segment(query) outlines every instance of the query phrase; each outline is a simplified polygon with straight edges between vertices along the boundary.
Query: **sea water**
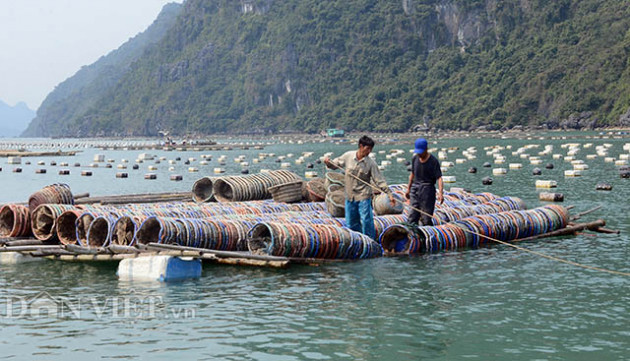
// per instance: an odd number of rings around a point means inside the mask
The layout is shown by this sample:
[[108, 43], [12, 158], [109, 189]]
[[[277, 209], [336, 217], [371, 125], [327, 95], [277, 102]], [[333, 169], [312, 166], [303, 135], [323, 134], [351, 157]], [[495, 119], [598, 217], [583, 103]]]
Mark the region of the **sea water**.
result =
[[[101, 359], [354, 360], [630, 360], [630, 278], [559, 263], [506, 246], [496, 245], [482, 248], [409, 257], [377, 259], [321, 266], [295, 266], [282, 270], [205, 264], [201, 279], [175, 283], [129, 283], [117, 281], [115, 264], [84, 264], [53, 261], [0, 266], [0, 358], [21, 360], [42, 359], [68, 360]], [[630, 179], [620, 179], [616, 166], [600, 157], [587, 159], [597, 145], [609, 144], [609, 156], [618, 158], [629, 139], [603, 138], [561, 139], [441, 139], [431, 147], [458, 149], [446, 155], [454, 163], [469, 146], [477, 149], [477, 159], [455, 164], [445, 174], [457, 176], [454, 185], [474, 191], [521, 197], [531, 208], [541, 205], [535, 179], [557, 180], [559, 186], [551, 191], [565, 193], [564, 205], [573, 205], [573, 215], [601, 205], [602, 209], [582, 217], [581, 221], [606, 219], [608, 228], [621, 230], [621, 235], [582, 232], [576, 236], [540, 240], [519, 244], [527, 249], [586, 265], [630, 273]], [[13, 173], [4, 159], [0, 176], [0, 202], [25, 202], [30, 194], [49, 183], [69, 183], [74, 193], [90, 192], [92, 196], [131, 193], [190, 191], [195, 180], [212, 172], [220, 155], [226, 155], [226, 174], [240, 174], [242, 166], [233, 159], [244, 154], [250, 172], [281, 167], [274, 156], [253, 164], [259, 153], [295, 154], [282, 161], [291, 163], [290, 169], [303, 176], [306, 170], [325, 171], [315, 160], [327, 151], [338, 155], [357, 146], [351, 143], [334, 144], [327, 141], [301, 144], [268, 143], [264, 149], [170, 152], [85, 149], [76, 156], [23, 158], [23, 173]], [[577, 157], [590, 166], [581, 177], [565, 178], [562, 171], [573, 168], [569, 162], [542, 155], [543, 164], [535, 166], [511, 152], [528, 144], [540, 144], [527, 153], [535, 157], [548, 143], [554, 146], [552, 153], [568, 154], [562, 143], [581, 143]], [[483, 148], [494, 145], [513, 147], [500, 151], [509, 162], [521, 162], [524, 166], [497, 177], [481, 164], [492, 159]], [[157, 181], [142, 178], [154, 161], [143, 162], [137, 171], [131, 168], [140, 152], [168, 158], [157, 166]], [[382, 172], [390, 184], [407, 183], [408, 175], [405, 164], [392, 161]], [[402, 149], [409, 159], [412, 140], [407, 144], [378, 144], [374, 150], [378, 164], [387, 157], [380, 150]], [[97, 153], [115, 161], [112, 168], [86, 168]], [[613, 184], [613, 191], [595, 191], [595, 185], [603, 180]], [[293, 162], [304, 151], [315, 153], [302, 164]], [[203, 154], [213, 154], [208, 166], [197, 165]], [[169, 181], [169, 174], [183, 174], [182, 182]], [[70, 167], [49, 166], [49, 161], [68, 162]], [[491, 175], [494, 184], [482, 186], [481, 178]], [[115, 169], [122, 159], [129, 159], [126, 170]], [[115, 179], [115, 172], [128, 172], [128, 179]], [[93, 177], [81, 177], [80, 170], [93, 170]], [[70, 169], [70, 176], [57, 175], [60, 168]], [[532, 176], [533, 167], [542, 168], [542, 176]], [[199, 167], [199, 173], [187, 173], [188, 166]], [[479, 170], [475, 175], [466, 171], [473, 165]], [[47, 168], [47, 174], [34, 174], [38, 168]], [[182, 157], [180, 163], [168, 164], [174, 157]], [[188, 158], [196, 158], [190, 166], [182, 163]], [[554, 163], [554, 169], [544, 169], [545, 163]], [[37, 166], [38, 160], [45, 160], [46, 166]], [[76, 161], [85, 167], [72, 167]]]

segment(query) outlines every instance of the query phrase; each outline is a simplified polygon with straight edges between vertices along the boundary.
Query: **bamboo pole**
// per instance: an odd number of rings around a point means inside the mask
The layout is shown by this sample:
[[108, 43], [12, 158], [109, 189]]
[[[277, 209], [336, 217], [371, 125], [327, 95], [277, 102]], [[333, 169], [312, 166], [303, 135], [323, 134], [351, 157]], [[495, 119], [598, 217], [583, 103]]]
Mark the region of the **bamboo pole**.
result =
[[216, 258], [215, 262], [222, 264], [245, 266], [267, 267], [278, 268], [287, 268], [290, 263], [288, 260], [284, 261], [268, 261], [252, 259], [238, 258]]
[[612, 234], [620, 234], [620, 230], [615, 230], [602, 227], [598, 227], [594, 229], [592, 229], [592, 230], [599, 233]]
[[7, 247], [26, 246], [32, 245], [39, 246], [47, 244], [43, 241], [36, 239], [23, 239], [21, 240], [17, 240], [9, 241], [3, 244]]
[[0, 252], [33, 252], [41, 250], [57, 250], [61, 249], [61, 245], [24, 245], [26, 246], [4, 247], [0, 247]]
[[138, 203], [149, 203], [173, 201], [184, 201], [192, 200], [192, 192], [170, 192], [168, 193], [135, 194], [123, 195], [118, 195], [94, 197], [87, 197], [76, 200], [75, 204], [93, 204], [98, 203], [103, 204], [115, 204]]
[[560, 229], [554, 231], [541, 234], [529, 237], [518, 239], [509, 243], [513, 243], [551, 237], [569, 235], [582, 230], [587, 229], [591, 230], [606, 225], [605, 221], [600, 219], [596, 221], [585, 223], [581, 223], [573, 225]]
[[212, 254], [218, 257], [227, 258], [241, 258], [258, 260], [269, 261], [284, 261], [289, 259], [285, 257], [281, 257], [265, 255], [261, 255], [253, 254], [249, 252], [227, 251], [187, 247], [176, 245], [166, 244], [150, 243], [144, 246], [150, 249], [159, 249], [182, 250], [186, 250]]
[[576, 220], [582, 217], [583, 216], [596, 211], [602, 208], [602, 206], [600, 205], [598, 206], [583, 212], [581, 212], [572, 217], [571, 216], [571, 220]]

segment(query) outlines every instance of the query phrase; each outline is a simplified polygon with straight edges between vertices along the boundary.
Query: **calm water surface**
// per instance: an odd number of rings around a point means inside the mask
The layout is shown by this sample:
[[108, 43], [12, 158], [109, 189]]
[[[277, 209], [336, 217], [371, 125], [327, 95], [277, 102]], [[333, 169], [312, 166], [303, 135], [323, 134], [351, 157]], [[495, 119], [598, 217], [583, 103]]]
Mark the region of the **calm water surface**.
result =
[[[293, 266], [286, 270], [277, 270], [205, 265], [200, 280], [164, 284], [119, 282], [116, 276], [116, 264], [73, 264], [49, 261], [0, 267], [0, 358], [15, 360], [48, 359], [176, 359], [287, 360], [630, 360], [630, 278], [586, 270], [558, 263], [503, 246], [493, 247], [396, 259], [378, 259], [319, 267]], [[609, 228], [622, 230], [621, 235], [584, 234], [523, 244], [529, 249], [588, 265], [630, 272], [629, 179], [620, 179], [616, 167], [600, 158], [587, 161], [586, 154], [594, 154], [596, 145], [611, 143], [610, 156], [617, 158], [628, 139], [582, 139], [579, 143], [593, 143], [592, 148], [583, 148], [577, 156], [591, 166], [582, 177], [572, 179], [563, 177], [563, 169], [570, 169], [570, 163], [544, 156], [542, 179], [556, 179], [568, 205], [575, 205], [574, 213], [602, 205], [603, 209], [583, 219], [605, 218]], [[97, 152], [116, 160], [113, 169], [95, 168], [93, 178], [79, 176], [81, 168], [70, 167], [71, 176], [57, 176], [58, 168], [47, 165], [52, 158], [45, 158], [48, 175], [35, 174], [37, 159], [21, 173], [12, 173], [5, 159], [0, 177], [4, 192], [0, 197], [3, 202], [27, 201], [28, 195], [40, 187], [55, 182], [69, 183], [75, 193], [89, 191], [94, 195], [164, 191], [187, 191], [201, 175], [210, 175], [219, 155], [226, 154], [228, 172], [238, 173], [240, 166], [232, 160], [242, 153], [248, 157], [251, 171], [279, 166], [272, 157], [257, 165], [250, 160], [261, 151], [173, 152], [153, 151], [159, 156], [200, 159], [201, 154], [214, 154], [209, 166], [199, 166], [200, 173], [187, 173], [189, 165], [177, 164], [175, 172], [184, 175], [184, 182], [168, 182], [168, 161], [159, 165], [157, 182], [142, 179], [150, 162], [141, 164], [141, 170], [117, 170], [116, 165], [124, 158], [133, 161], [141, 151], [105, 151], [86, 149], [77, 157], [53, 158], [58, 162], [89, 164]], [[547, 144], [554, 144], [554, 153], [567, 154], [561, 145], [575, 140], [465, 140], [439, 141], [438, 147], [460, 147], [447, 159], [454, 162], [469, 145], [478, 147], [478, 159], [454, 166], [447, 174], [457, 176], [456, 186], [523, 198], [531, 208], [539, 204], [529, 161], [511, 155], [520, 145], [541, 144], [529, 154], [536, 155]], [[503, 151], [508, 163], [523, 162], [523, 170], [509, 170], [506, 176], [493, 176], [493, 186], [481, 186], [481, 179], [492, 172], [480, 165], [489, 159], [482, 147], [496, 144], [514, 147]], [[262, 150], [282, 155], [314, 150], [316, 157], [329, 150], [339, 154], [355, 145], [310, 144], [298, 145], [276, 144]], [[406, 183], [406, 167], [394, 160], [384, 173], [390, 183]], [[598, 181], [609, 181], [614, 187], [612, 192], [594, 191]], [[377, 151], [404, 147], [391, 145], [376, 147], [378, 163], [386, 157]], [[130, 179], [115, 179], [116, 171], [128, 171]], [[291, 169], [303, 175], [305, 165], [292, 164]], [[478, 174], [466, 173], [470, 165], [479, 168]], [[554, 162], [554, 170], [543, 169], [546, 162]]]

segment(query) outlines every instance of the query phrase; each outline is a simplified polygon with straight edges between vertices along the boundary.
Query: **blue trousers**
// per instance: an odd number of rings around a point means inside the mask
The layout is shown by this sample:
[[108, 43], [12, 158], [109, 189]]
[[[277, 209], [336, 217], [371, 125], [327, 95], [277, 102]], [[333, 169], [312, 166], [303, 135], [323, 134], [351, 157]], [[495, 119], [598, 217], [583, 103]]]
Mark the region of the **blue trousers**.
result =
[[373, 215], [372, 200], [368, 199], [360, 201], [351, 201], [346, 199], [345, 204], [345, 216], [347, 227], [355, 231], [360, 232], [376, 241], [376, 234]]

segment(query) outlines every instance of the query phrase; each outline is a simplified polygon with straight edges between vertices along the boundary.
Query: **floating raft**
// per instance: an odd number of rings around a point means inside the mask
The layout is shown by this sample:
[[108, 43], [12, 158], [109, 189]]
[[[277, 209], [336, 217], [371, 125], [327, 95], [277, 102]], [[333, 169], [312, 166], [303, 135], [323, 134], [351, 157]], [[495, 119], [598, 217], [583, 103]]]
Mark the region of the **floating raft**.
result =
[[[331, 262], [343, 262], [392, 255], [442, 251], [481, 246], [495, 239], [510, 242], [567, 234], [581, 229], [604, 230], [605, 222], [572, 225], [567, 207], [553, 205], [527, 210], [522, 200], [512, 197], [500, 197], [490, 193], [446, 192], [444, 204], [438, 205], [435, 212], [435, 227], [419, 227], [405, 224], [406, 214], [374, 216], [377, 241], [347, 228], [344, 218], [335, 218], [328, 213], [324, 202], [284, 203], [269, 199], [228, 202], [226, 198], [251, 199], [270, 196], [269, 188], [281, 184], [295, 183], [297, 176], [289, 171], [279, 171], [265, 176], [231, 176], [224, 186], [212, 179], [213, 186], [229, 189], [223, 202], [191, 202], [191, 193], [187, 193], [187, 201], [176, 200], [165, 202], [159, 200], [172, 198], [173, 194], [96, 197], [105, 202], [86, 202], [87, 196], [73, 196], [68, 187], [62, 184], [48, 186], [32, 195], [28, 206], [16, 204], [4, 205], [0, 211], [0, 240], [0, 252], [6, 261], [14, 263], [45, 259], [79, 262], [115, 262], [142, 257], [185, 257], [223, 264], [275, 267], [286, 267], [291, 264], [321, 264]], [[156, 263], [165, 269], [181, 267], [197, 269], [196, 264], [161, 259]], [[124, 271], [144, 269], [145, 261], [125, 265]], [[405, 193], [405, 184], [390, 187], [399, 198]], [[302, 190], [310, 194], [307, 183]]]

